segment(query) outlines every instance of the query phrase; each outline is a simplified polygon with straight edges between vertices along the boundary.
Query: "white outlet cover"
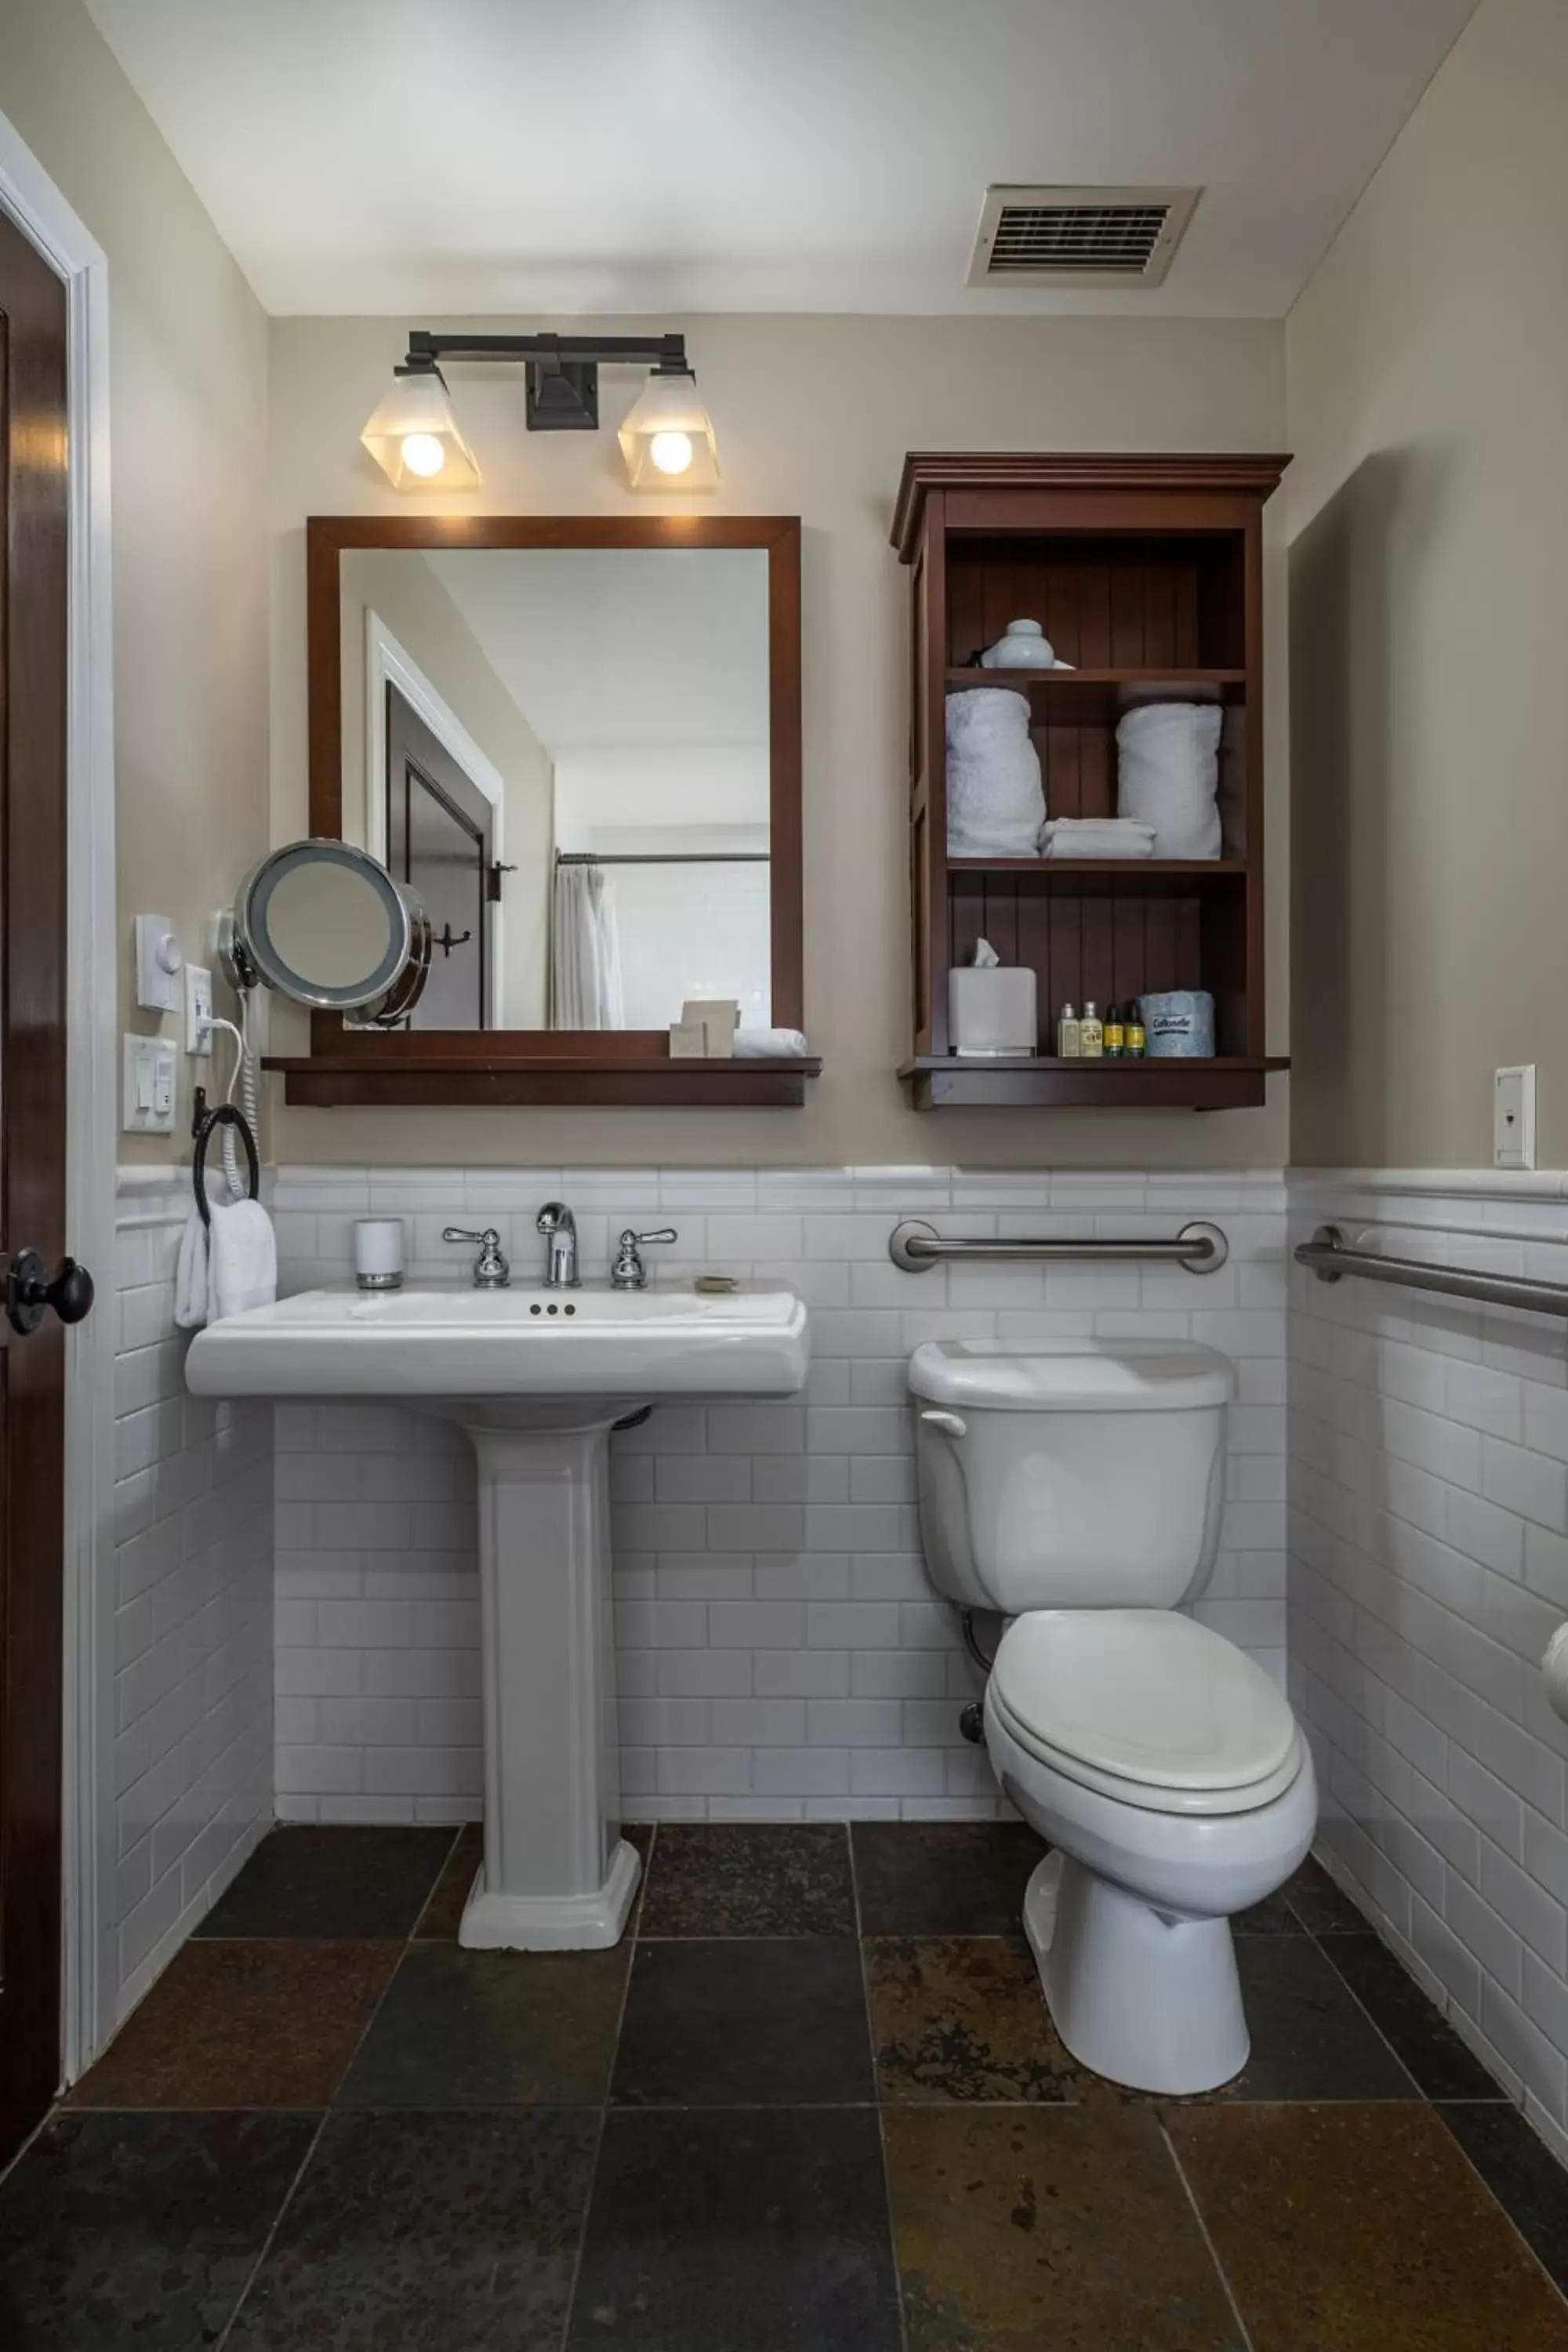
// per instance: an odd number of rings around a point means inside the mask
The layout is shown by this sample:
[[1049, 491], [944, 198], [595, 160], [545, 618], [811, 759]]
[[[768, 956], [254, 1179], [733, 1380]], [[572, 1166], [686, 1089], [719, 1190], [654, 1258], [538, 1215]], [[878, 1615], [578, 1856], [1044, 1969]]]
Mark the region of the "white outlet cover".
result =
[[184, 968], [184, 1049], [187, 1055], [211, 1057], [213, 1034], [210, 1024], [213, 1011], [212, 976], [210, 970], [187, 963]]
[[1499, 1067], [1494, 1076], [1494, 1166], [1507, 1170], [1532, 1170], [1535, 1166], [1536, 1102], [1536, 1065]]

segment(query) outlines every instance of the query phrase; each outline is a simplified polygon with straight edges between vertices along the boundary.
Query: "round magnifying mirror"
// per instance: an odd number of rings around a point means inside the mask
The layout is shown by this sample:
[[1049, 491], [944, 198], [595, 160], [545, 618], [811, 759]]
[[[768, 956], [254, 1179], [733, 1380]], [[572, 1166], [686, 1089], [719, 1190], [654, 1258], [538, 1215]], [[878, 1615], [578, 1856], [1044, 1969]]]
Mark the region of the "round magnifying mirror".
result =
[[430, 930], [419, 898], [364, 851], [339, 840], [314, 838], [286, 845], [265, 856], [247, 877], [236, 899], [233, 931], [234, 961], [242, 980], [247, 974], [313, 1008], [365, 1013], [382, 1023], [405, 1015], [418, 997], [428, 968]]

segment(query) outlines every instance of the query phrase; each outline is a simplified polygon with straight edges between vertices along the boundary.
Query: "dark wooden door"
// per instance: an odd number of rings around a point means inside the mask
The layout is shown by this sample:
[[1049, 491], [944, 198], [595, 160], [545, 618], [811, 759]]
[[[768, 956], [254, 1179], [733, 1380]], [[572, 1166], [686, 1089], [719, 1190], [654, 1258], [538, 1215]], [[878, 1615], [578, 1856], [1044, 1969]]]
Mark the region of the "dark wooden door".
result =
[[0, 214], [0, 1279], [5, 1286], [0, 1350], [0, 2161], [36, 2122], [57, 2090], [60, 2071], [62, 1560], [65, 1333], [42, 1285], [60, 1266], [65, 1246], [66, 714], [68, 552], [67, 314], [64, 287], [9, 220]]

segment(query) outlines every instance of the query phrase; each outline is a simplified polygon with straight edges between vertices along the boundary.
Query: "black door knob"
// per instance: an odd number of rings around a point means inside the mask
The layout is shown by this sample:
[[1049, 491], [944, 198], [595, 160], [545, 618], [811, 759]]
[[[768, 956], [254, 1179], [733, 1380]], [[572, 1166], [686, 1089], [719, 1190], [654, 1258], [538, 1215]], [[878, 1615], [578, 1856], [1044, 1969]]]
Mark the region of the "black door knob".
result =
[[51, 1278], [38, 1252], [25, 1248], [13, 1257], [5, 1277], [5, 1304], [6, 1316], [13, 1330], [25, 1337], [37, 1329], [51, 1307], [63, 1323], [77, 1323], [85, 1318], [94, 1303], [94, 1283], [89, 1271], [68, 1256], [63, 1258], [58, 1270]]

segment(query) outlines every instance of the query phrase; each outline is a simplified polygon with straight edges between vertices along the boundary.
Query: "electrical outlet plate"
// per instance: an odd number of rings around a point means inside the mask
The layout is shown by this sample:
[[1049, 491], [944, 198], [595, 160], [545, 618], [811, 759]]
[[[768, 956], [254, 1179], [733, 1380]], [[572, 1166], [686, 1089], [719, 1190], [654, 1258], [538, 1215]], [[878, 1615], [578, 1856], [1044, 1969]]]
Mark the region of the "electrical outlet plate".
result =
[[184, 1050], [189, 1056], [210, 1056], [212, 1050], [212, 973], [207, 968], [187, 964], [184, 968]]
[[173, 1135], [175, 1122], [175, 1049], [174, 1040], [127, 1034], [122, 1039], [122, 1129], [129, 1133]]
[[1507, 1170], [1532, 1170], [1535, 1166], [1536, 1103], [1536, 1066], [1531, 1065], [1499, 1068], [1494, 1075], [1494, 1166]]

